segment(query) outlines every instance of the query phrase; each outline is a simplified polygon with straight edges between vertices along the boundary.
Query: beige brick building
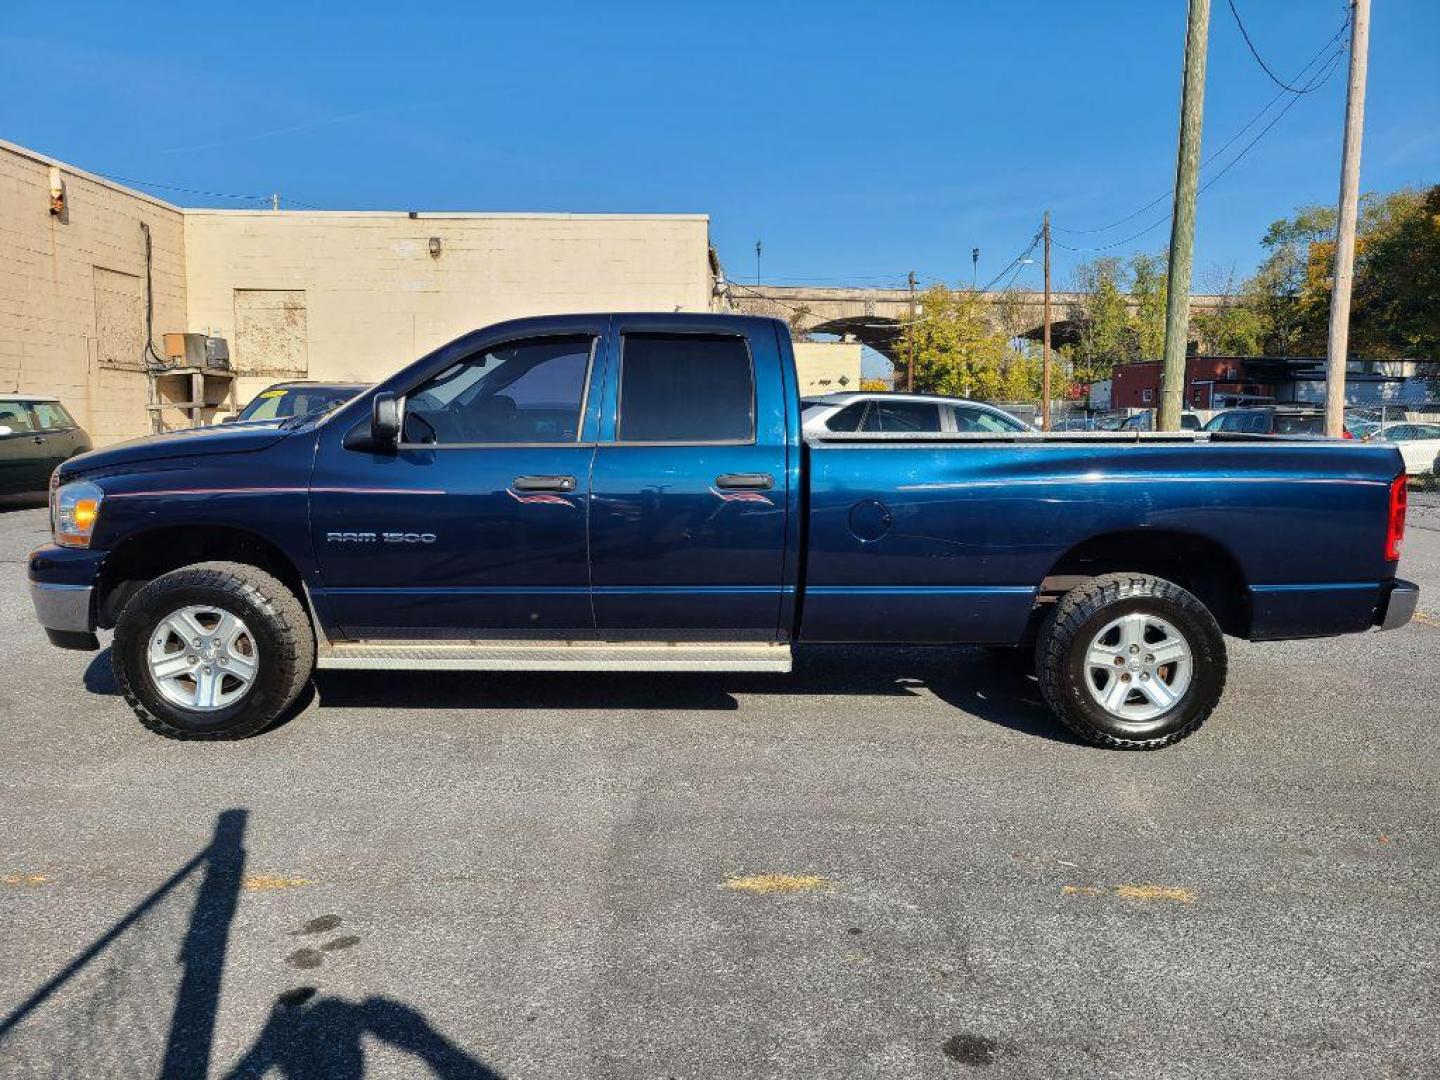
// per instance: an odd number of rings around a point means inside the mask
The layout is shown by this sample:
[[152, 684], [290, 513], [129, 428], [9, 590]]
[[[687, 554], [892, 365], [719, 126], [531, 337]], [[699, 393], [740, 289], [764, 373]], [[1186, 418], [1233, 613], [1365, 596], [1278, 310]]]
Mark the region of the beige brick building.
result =
[[[710, 310], [716, 274], [705, 215], [627, 215], [244, 211], [180, 208], [12, 144], [0, 142], [0, 392], [34, 392], [59, 396], [100, 444], [148, 432], [147, 340], [160, 352], [164, 332], [206, 332], [228, 340], [240, 401], [276, 378], [374, 380], [467, 330], [515, 316], [589, 310]], [[52, 213], [51, 187], [63, 187], [63, 210]], [[151, 236], [148, 291], [144, 225]], [[153, 317], [147, 330], [147, 292], [153, 299]]]
[[836, 392], [860, 390], [863, 345], [857, 341], [794, 341], [794, 347], [800, 396], [816, 396]]

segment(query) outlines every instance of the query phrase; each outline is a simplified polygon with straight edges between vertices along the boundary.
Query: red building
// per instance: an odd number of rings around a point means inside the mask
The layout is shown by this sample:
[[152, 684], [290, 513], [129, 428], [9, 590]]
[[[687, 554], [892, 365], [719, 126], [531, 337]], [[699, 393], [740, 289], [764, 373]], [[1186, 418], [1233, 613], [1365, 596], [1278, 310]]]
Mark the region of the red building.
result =
[[[1187, 408], [1206, 409], [1218, 408], [1244, 401], [1275, 401], [1273, 374], [1255, 370], [1257, 365], [1268, 366], [1274, 363], [1257, 358], [1208, 356], [1189, 356], [1186, 363], [1186, 387], [1185, 400]], [[1160, 361], [1141, 361], [1118, 365], [1113, 369], [1111, 408], [1116, 410], [1154, 408], [1159, 406]]]

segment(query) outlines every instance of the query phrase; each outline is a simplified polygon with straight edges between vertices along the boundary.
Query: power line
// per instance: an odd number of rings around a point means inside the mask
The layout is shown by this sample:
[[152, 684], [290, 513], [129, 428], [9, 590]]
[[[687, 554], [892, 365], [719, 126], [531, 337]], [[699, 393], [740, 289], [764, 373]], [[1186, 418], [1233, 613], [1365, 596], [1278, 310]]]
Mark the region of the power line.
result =
[[[1268, 134], [1301, 98], [1293, 95], [1286, 104], [1261, 131], [1244, 146], [1241, 151], [1199, 188], [1197, 194], [1204, 192], [1220, 179], [1246, 156], [1255, 145]], [[1097, 246], [1087, 246], [1071, 245], [1059, 240], [1051, 240], [1056, 245], [1075, 252], [1097, 252], [1109, 250], [1129, 243], [1150, 232], [1171, 220], [1172, 214], [1167, 212], [1165, 216], [1136, 232], [1117, 241]], [[1319, 84], [1327, 80], [1338, 67], [1344, 53], [1336, 51], [1318, 78]]]
[[[209, 198], [218, 198], [245, 201], [269, 202], [277, 196], [273, 194], [242, 194], [215, 192], [120, 176], [114, 174], [98, 173], [97, 175], [116, 182], [142, 187], [196, 195]], [[286, 196], [279, 196], [280, 203], [312, 210], [323, 210], [323, 208]]]
[[1316, 87], [1297, 88], [1280, 79], [1260, 55], [1249, 34], [1238, 11], [1235, 0], [1228, 0], [1228, 5], [1238, 29], [1249, 51], [1259, 66], [1270, 79], [1284, 90], [1297, 95], [1311, 93]]
[[1032, 253], [1040, 242], [1043, 235], [1042, 231], [1037, 230], [1026, 249], [1025, 249], [1013, 259], [993, 278], [977, 291], [982, 292], [989, 292], [995, 284], [1010, 271], [1012, 267], [1016, 269], [1016, 277], [1025, 259]]
[[205, 191], [115, 175], [114, 174], [98, 173], [102, 177], [121, 183], [144, 187], [197, 195], [212, 198], [221, 198], [241, 200], [269, 201], [271, 195], [239, 194]]
[[[1224, 155], [1226, 151], [1269, 112], [1279, 100], [1289, 93], [1293, 95], [1308, 94], [1323, 84], [1334, 70], [1327, 71], [1322, 64], [1321, 70], [1311, 82], [1296, 90], [1284, 89], [1277, 93], [1244, 125], [1230, 136], [1222, 145], [1205, 157], [1201, 169], [1207, 168]], [[1171, 197], [1172, 192], [1167, 190], [1137, 210], [1102, 226], [1083, 229], [1052, 226], [1054, 231], [1078, 235], [1102, 233], [1133, 220]], [[1297, 79], [1305, 75], [1349, 28], [1350, 22], [1348, 15], [1339, 28], [1317, 51], [1297, 73]], [[1154, 227], [1149, 225], [1140, 235]]]

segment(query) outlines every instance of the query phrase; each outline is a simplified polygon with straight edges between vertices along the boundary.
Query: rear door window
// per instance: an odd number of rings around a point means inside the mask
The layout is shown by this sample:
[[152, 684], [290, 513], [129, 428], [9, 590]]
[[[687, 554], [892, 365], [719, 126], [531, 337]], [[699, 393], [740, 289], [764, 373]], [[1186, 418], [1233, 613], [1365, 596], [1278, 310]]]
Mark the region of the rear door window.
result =
[[941, 431], [940, 407], [937, 403], [896, 400], [878, 400], [871, 403], [871, 408], [864, 421], [864, 431], [925, 433]]
[[1020, 421], [983, 409], [958, 405], [953, 407], [956, 431], [964, 432], [1002, 433], [1020, 431], [1024, 430], [1024, 426]]
[[1318, 414], [1309, 415], [1285, 414], [1275, 414], [1274, 433], [1284, 435], [1324, 435], [1324, 417]]
[[678, 443], [734, 443], [755, 440], [755, 388], [751, 358], [744, 338], [727, 335], [679, 334], [625, 334], [622, 349], [618, 436], [621, 442]]
[[850, 405], [838, 412], [826, 422], [826, 426], [830, 431], [845, 432], [854, 432], [859, 430], [868, 402], [862, 401]]
[[62, 405], [57, 402], [39, 401], [31, 404], [37, 427], [42, 430], [59, 430], [72, 428], [76, 426], [75, 422]]

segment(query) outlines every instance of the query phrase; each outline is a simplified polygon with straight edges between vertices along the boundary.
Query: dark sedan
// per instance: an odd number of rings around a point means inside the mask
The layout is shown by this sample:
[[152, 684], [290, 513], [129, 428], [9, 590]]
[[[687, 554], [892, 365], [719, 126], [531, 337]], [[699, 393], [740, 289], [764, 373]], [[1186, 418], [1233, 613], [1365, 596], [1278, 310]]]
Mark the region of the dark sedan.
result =
[[0, 496], [19, 495], [46, 491], [51, 473], [63, 461], [91, 449], [91, 439], [57, 399], [37, 395], [12, 394], [0, 396]]

